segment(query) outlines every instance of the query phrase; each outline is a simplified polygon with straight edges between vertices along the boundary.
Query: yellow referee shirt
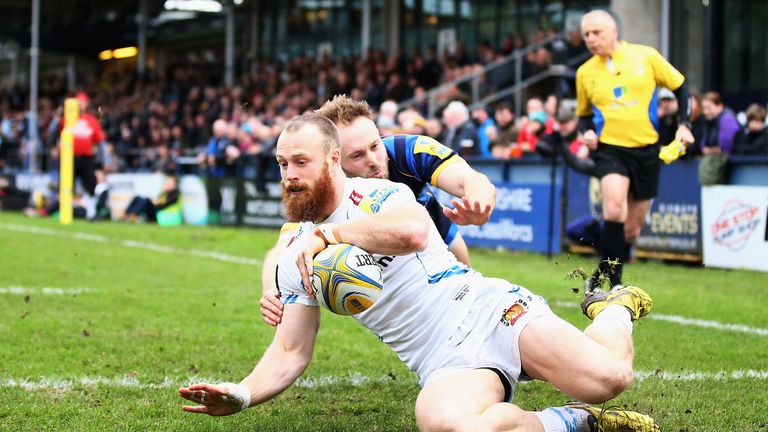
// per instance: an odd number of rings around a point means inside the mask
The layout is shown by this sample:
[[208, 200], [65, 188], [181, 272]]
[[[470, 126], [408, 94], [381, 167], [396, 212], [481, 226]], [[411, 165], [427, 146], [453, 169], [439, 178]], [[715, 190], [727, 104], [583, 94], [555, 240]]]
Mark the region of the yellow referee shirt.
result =
[[657, 85], [666, 87], [672, 90], [679, 88], [684, 82], [684, 76], [668, 62], [653, 48], [621, 41], [620, 46], [609, 59], [595, 55], [578, 68], [576, 76], [577, 96], [577, 115], [582, 116], [592, 115], [600, 142], [625, 147], [641, 147], [657, 143], [658, 138], [657, 127], [657, 100], [656, 91]]

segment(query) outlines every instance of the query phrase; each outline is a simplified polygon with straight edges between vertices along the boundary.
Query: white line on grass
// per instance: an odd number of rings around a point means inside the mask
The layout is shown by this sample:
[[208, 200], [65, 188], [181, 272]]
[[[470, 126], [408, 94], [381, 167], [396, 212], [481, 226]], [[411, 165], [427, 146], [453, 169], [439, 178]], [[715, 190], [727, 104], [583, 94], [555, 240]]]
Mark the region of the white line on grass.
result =
[[[748, 326], [747, 325], [723, 323], [716, 321], [704, 320], [684, 317], [676, 315], [670, 315], [654, 313], [655, 314], [648, 315], [645, 319], [664, 321], [683, 325], [737, 332], [751, 334], [762, 336], [768, 336], [768, 329]], [[579, 304], [572, 302], [554, 301], [550, 303], [560, 307], [573, 308], [579, 308]]]
[[9, 294], [22, 295], [31, 294], [54, 295], [77, 295], [88, 292], [93, 292], [94, 290], [87, 288], [64, 288], [48, 287], [36, 288], [16, 286], [12, 286], [8, 287], [0, 287], [0, 294]]
[[[5, 379], [0, 381], [0, 385], [4, 387], [16, 387], [28, 391], [53, 391], [70, 390], [76, 387], [97, 387], [151, 389], [167, 389], [190, 385], [199, 382], [220, 382], [224, 380], [212, 380], [207, 378], [195, 376], [175, 379], [166, 377], [160, 382], [142, 382], [132, 374], [121, 377], [110, 378], [102, 377], [83, 377], [70, 379], [45, 377], [17, 379]], [[635, 371], [635, 381], [657, 380], [674, 382], [679, 381], [725, 381], [748, 380], [768, 380], [768, 371], [754, 370], [743, 370], [708, 372], [699, 372], [691, 371], [678, 373], [663, 371]], [[357, 372], [353, 372], [346, 375], [326, 375], [303, 377], [298, 379], [293, 386], [303, 388], [321, 388], [347, 385], [357, 387], [375, 383], [383, 383], [395, 381], [411, 385], [418, 384], [415, 375], [411, 374], [395, 379], [389, 375], [378, 377], [368, 377]]]
[[215, 252], [195, 249], [184, 249], [152, 243], [132, 240], [111, 239], [105, 236], [73, 231], [67, 231], [16, 224], [0, 223], [0, 227], [12, 231], [62, 237], [70, 237], [81, 240], [92, 241], [102, 243], [108, 243], [112, 242], [126, 247], [144, 249], [156, 252], [174, 255], [189, 255], [198, 257], [209, 258], [221, 261], [247, 265], [259, 265], [263, 262], [261, 260]]

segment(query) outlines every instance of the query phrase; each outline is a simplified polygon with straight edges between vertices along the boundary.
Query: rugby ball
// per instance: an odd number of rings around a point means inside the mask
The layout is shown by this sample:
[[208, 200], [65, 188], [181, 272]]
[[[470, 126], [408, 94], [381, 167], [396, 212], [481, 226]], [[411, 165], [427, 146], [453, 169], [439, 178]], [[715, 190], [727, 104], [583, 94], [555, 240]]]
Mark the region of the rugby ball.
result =
[[354, 315], [364, 311], [371, 307], [379, 297], [383, 286], [383, 281], [380, 267], [371, 254], [356, 246], [349, 244], [336, 244], [329, 246], [315, 256], [313, 264], [313, 276], [311, 282], [313, 291], [318, 301], [333, 313], [341, 315]]

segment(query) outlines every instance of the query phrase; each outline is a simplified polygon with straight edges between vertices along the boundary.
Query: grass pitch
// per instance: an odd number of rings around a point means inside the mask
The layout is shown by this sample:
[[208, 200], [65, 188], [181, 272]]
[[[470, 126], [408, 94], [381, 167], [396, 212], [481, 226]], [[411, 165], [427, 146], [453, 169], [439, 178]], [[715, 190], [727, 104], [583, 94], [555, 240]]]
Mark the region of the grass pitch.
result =
[[[31, 219], [3, 212], [0, 216], [0, 377], [5, 401], [0, 406], [0, 430], [132, 430], [397, 431], [417, 430], [412, 410], [418, 391], [416, 380], [389, 349], [351, 319], [324, 312], [313, 362], [297, 385], [273, 401], [231, 417], [213, 418], [183, 413], [176, 388], [200, 380], [237, 381], [250, 372], [271, 339], [274, 330], [263, 323], [258, 312], [260, 261], [277, 236], [276, 231], [193, 227], [163, 228], [151, 225], [93, 224], [81, 222], [63, 228], [53, 219]], [[652, 414], [666, 431], [768, 431], [768, 274], [641, 262], [627, 267], [625, 281], [645, 288], [655, 299], [655, 312], [635, 325], [637, 379], [630, 389], [612, 403]], [[580, 284], [565, 277], [578, 267], [590, 270], [594, 260], [564, 253], [549, 261], [541, 255], [472, 250], [474, 266], [486, 275], [506, 278], [547, 297], [556, 313], [583, 329], [588, 323], [575, 305], [580, 297], [570, 289]], [[518, 386], [514, 402], [528, 410], [563, 404], [567, 398], [547, 383], [535, 382]]]

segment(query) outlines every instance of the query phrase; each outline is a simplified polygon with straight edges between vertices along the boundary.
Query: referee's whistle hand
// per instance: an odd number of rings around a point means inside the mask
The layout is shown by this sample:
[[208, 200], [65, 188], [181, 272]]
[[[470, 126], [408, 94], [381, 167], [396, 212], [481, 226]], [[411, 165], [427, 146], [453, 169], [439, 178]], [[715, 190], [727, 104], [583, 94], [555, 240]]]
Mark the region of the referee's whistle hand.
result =
[[598, 142], [598, 138], [594, 130], [587, 130], [583, 135], [582, 139], [585, 145], [591, 150], [596, 150]]

